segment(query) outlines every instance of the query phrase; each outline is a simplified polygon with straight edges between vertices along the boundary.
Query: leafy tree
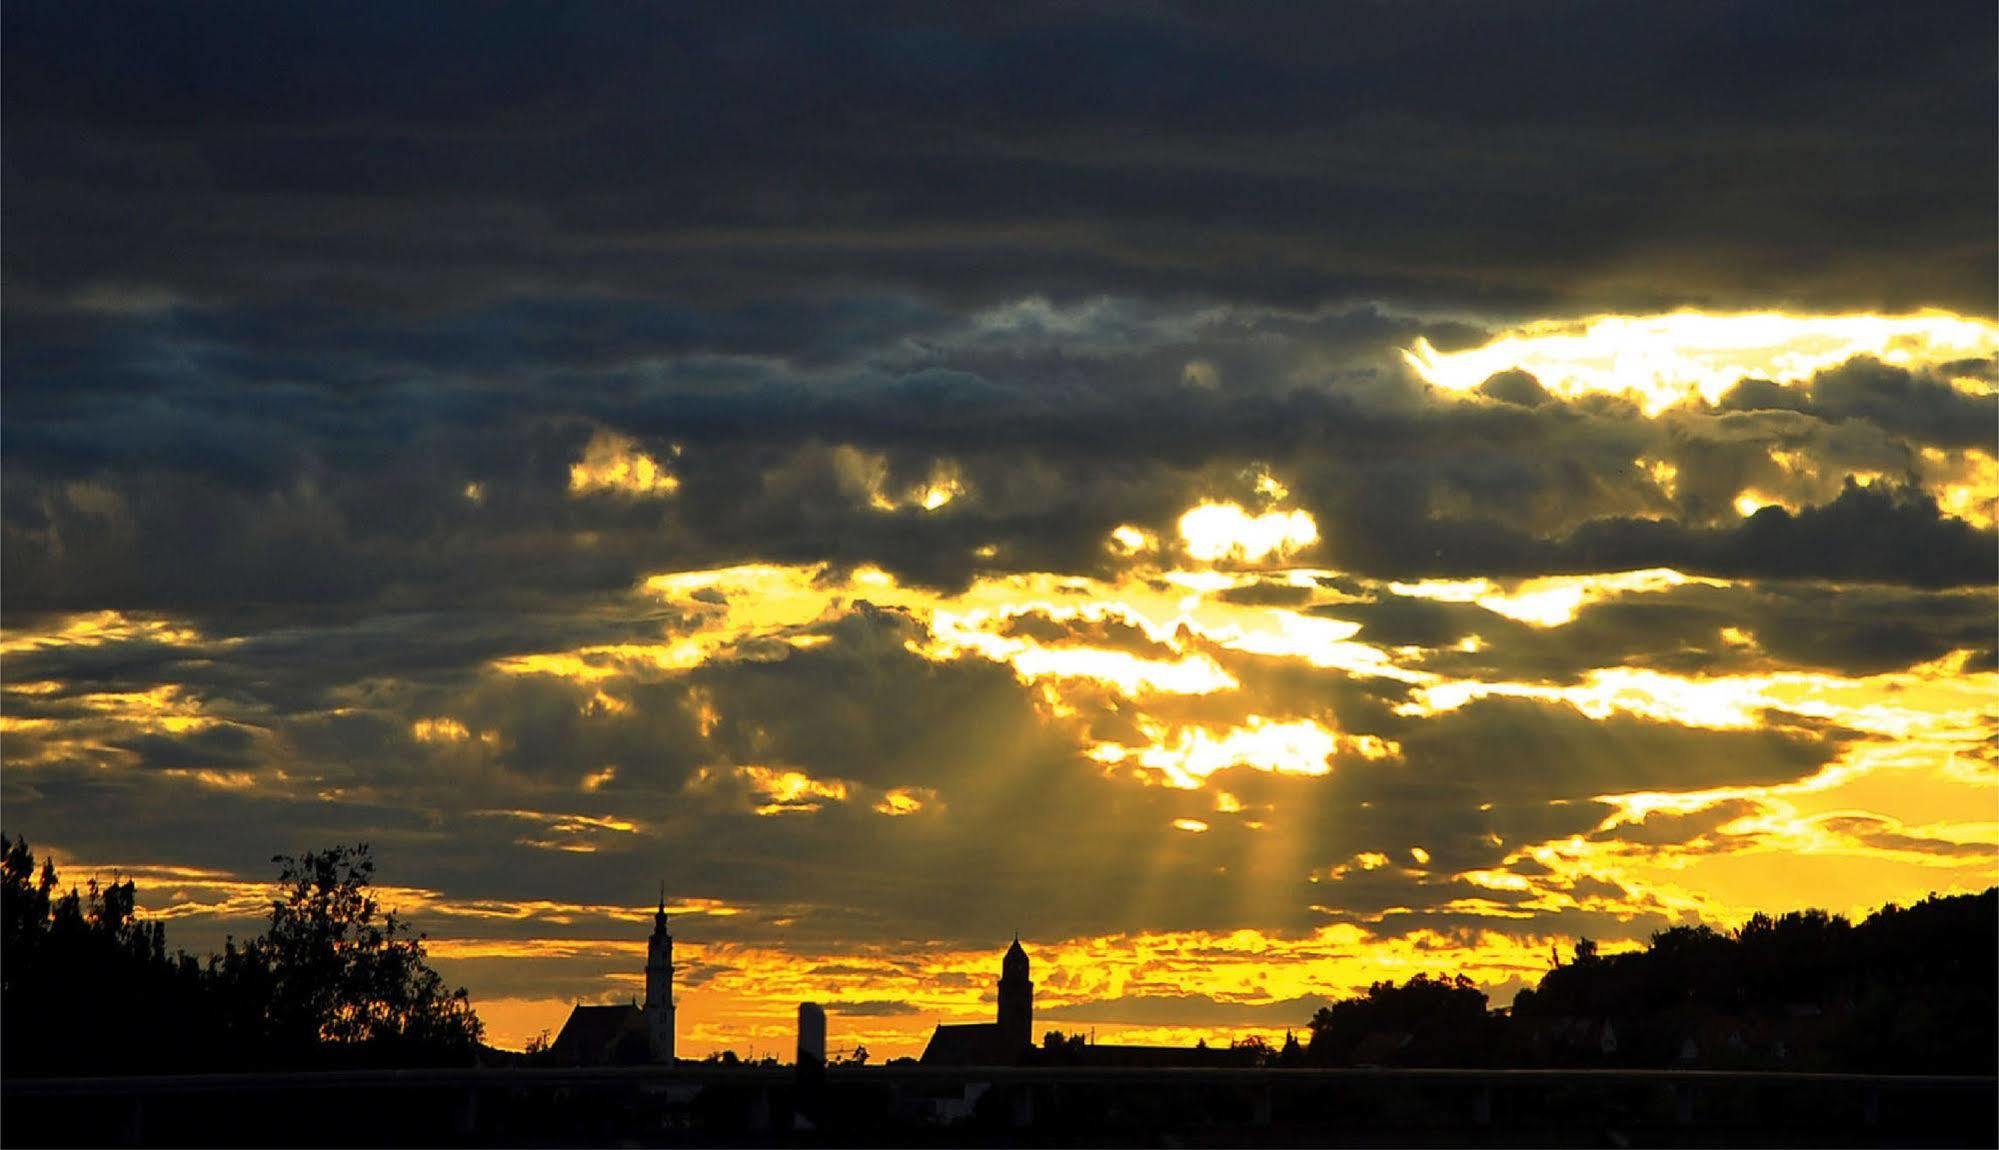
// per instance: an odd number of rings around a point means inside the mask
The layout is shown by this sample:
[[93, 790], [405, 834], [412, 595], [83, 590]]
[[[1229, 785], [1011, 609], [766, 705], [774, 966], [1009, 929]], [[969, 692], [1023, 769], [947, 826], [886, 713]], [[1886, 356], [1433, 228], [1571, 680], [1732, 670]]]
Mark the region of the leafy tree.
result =
[[366, 843], [294, 857], [276, 856], [283, 896], [274, 901], [268, 934], [251, 946], [249, 962], [266, 985], [270, 1034], [279, 1047], [297, 1049], [317, 1044], [398, 1047], [431, 1055], [470, 1054], [483, 1032], [463, 989], [447, 990], [441, 977], [425, 963], [423, 940], [392, 912], [384, 914], [368, 890], [375, 868]]

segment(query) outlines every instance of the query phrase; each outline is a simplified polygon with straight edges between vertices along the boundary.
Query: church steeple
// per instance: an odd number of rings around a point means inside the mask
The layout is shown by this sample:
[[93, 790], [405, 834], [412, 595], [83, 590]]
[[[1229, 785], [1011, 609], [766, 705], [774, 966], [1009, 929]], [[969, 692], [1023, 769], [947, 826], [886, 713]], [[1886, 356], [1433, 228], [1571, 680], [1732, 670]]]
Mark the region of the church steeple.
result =
[[1002, 969], [1003, 979], [1017, 975], [1023, 979], [1029, 977], [1029, 959], [1016, 933], [1010, 946], [1004, 955]]
[[645, 970], [646, 998], [643, 1010], [649, 1026], [655, 1060], [671, 1063], [674, 1057], [674, 1005], [672, 992], [673, 960], [672, 950], [673, 940], [668, 928], [664, 884], [662, 880], [653, 931], [648, 941], [648, 955]]

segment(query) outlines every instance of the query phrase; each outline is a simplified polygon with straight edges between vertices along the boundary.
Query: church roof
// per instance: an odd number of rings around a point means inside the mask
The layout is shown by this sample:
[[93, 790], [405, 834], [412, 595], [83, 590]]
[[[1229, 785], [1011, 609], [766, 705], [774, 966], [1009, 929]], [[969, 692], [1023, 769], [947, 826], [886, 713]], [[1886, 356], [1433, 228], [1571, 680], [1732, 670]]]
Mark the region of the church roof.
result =
[[1013, 1065], [1020, 1061], [1020, 1051], [1011, 1049], [999, 1025], [995, 1023], [938, 1025], [920, 1060], [923, 1064], [951, 1066], [996, 1066]]
[[550, 1050], [562, 1061], [590, 1065], [608, 1061], [618, 1040], [626, 1032], [643, 1027], [643, 1016], [639, 1008], [628, 1004], [574, 1006]]

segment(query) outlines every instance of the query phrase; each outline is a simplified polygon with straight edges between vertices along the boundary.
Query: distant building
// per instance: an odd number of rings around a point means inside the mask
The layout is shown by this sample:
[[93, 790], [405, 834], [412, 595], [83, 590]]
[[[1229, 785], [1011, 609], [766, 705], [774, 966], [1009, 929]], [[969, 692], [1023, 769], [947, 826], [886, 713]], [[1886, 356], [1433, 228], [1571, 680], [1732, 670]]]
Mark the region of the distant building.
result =
[[992, 1023], [938, 1025], [921, 1059], [924, 1064], [951, 1066], [988, 1066], [1015, 1065], [1027, 1057], [1033, 1049], [1032, 1020], [1032, 985], [1029, 959], [1017, 935], [1002, 959], [1002, 974], [997, 987], [997, 1020]]
[[937, 1025], [921, 1059], [923, 1064], [947, 1066], [1003, 1066], [1023, 1064], [1119, 1067], [1222, 1066], [1254, 1065], [1253, 1051], [1229, 1048], [1080, 1044], [1066, 1044], [1055, 1050], [1042, 1051], [1034, 1045], [1032, 994], [1029, 958], [1017, 936], [1003, 957], [996, 1022], [987, 1023]]
[[645, 1004], [576, 1005], [549, 1049], [555, 1060], [565, 1065], [592, 1066], [658, 1062], [671, 1063], [675, 1056], [675, 1006], [672, 995], [672, 938], [668, 929], [663, 892], [647, 948]]

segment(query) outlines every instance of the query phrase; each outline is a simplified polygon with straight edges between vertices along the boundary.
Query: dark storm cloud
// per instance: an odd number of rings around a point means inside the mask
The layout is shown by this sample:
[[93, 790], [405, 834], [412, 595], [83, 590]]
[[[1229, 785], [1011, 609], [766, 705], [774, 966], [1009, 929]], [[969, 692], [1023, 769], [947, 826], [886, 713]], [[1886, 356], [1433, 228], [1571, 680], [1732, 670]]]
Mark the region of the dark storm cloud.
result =
[[[1202, 496], [1251, 500], [1250, 465], [1261, 459], [1286, 478], [1321, 528], [1320, 559], [1375, 576], [1522, 575], [1663, 566], [1726, 577], [1811, 577], [1956, 587], [1992, 580], [1992, 533], [1940, 516], [1927, 494], [1890, 485], [1831, 491], [1822, 505], [1710, 524], [1711, 511], [1670, 499], [1631, 464], [1640, 455], [1680, 459], [1688, 475], [1726, 476], [1716, 454], [1744, 462], [1704, 500], [1708, 508], [1774, 476], [1769, 450], [1796, 441], [1835, 461], [1854, 427], [1871, 428], [1860, 463], [1908, 462], [1910, 450], [1864, 419], [1828, 426], [1800, 413], [1781, 429], [1728, 423], [1767, 415], [1688, 416], [1664, 426], [1625, 407], [1431, 405], [1343, 387], [1262, 396], [1215, 393], [1174, 382], [1151, 403], [1118, 398], [1130, 359], [1099, 354], [1073, 367], [1071, 386], [1040, 396], [1022, 380], [973, 377], [916, 395], [900, 387], [832, 391], [772, 385], [734, 395], [666, 394], [618, 406], [637, 442], [681, 477], [680, 493], [666, 499], [572, 499], [566, 480], [597, 424], [568, 417], [497, 414], [494, 398], [464, 395], [488, 414], [461, 426], [374, 401], [347, 419], [374, 422], [383, 440], [366, 448], [275, 421], [242, 423], [236, 437], [247, 446], [285, 441], [290, 470], [219, 473], [230, 454], [174, 442], [180, 423], [155, 423], [148, 453], [72, 455], [60, 445], [98, 434], [79, 412], [52, 423], [10, 421], [4, 555], [9, 614], [104, 607], [234, 613], [249, 607], [527, 603], [558, 593], [616, 591], [652, 571], [762, 559], [880, 564], [908, 581], [952, 587], [988, 569], [1106, 573], [1112, 561], [1102, 541], [1121, 522], [1151, 525], [1168, 535], [1179, 512]], [[970, 493], [932, 516], [912, 507], [885, 515], [850, 479], [828, 441], [866, 444], [893, 493], [949, 462]], [[147, 435], [144, 407], [120, 415], [135, 440]]]
[[[1902, 534], [1930, 559], [1854, 555], [1808, 528], [1726, 540], [1619, 522], [1668, 509], [1707, 525], [1769, 460], [1760, 439], [1678, 446], [1690, 497], [1675, 509], [1629, 474], [1658, 433], [1607, 405], [1554, 405], [1524, 376], [1489, 384], [1495, 407], [1428, 419], [1392, 351], [1421, 335], [1445, 349], [1477, 340], [1480, 327], [1338, 303], [1371, 298], [1417, 312], [1776, 302], [1987, 309], [1989, 191], [1958, 174], [1992, 166], [1980, 10], [1917, 20], [1875, 9], [1453, 10], [1448, 21], [1391, 8], [1230, 16], [1120, 7], [933, 21], [908, 11], [734, 15], [358, 10], [339, 19], [259, 6], [111, 10], [27, 3], [6, 12], [8, 298], [5, 319], [6, 612], [106, 606], [213, 611], [395, 600], [409, 606], [622, 585], [649, 569], [760, 557], [881, 563], [907, 579], [951, 586], [980, 570], [971, 553], [997, 543], [1001, 569], [1100, 570], [1110, 526], [1166, 521], [1220, 469], [1283, 461], [1342, 564], [1399, 574], [1654, 562], [1748, 575], [1773, 536], [1809, 575], [1951, 583], [1983, 580], [1982, 536]], [[1935, 442], [1973, 442], [1962, 415], [1990, 410], [1937, 384], [1850, 367], [1822, 378], [1805, 410]], [[566, 469], [597, 425], [687, 448], [678, 503], [578, 504], [561, 496]], [[900, 477], [955, 456], [980, 496], [935, 519], [872, 514], [828, 481], [812, 442], [866, 444]], [[1817, 255], [1835, 229], [1842, 259]]]
[[[210, 301], [278, 296], [436, 309], [577, 284], [621, 294], [769, 298], [774, 283], [842, 279], [912, 284], [950, 296], [1152, 289], [1294, 298], [1361, 294], [1504, 302], [1768, 299], [1990, 307], [1988, 228], [1993, 199], [1973, 173], [1991, 168], [1989, 10], [1959, 5], [1918, 17], [1871, 7], [1691, 5], [1660, 9], [1453, 6], [1446, 15], [1391, 7], [1228, 14], [1122, 6], [933, 18], [910, 10], [492, 13], [483, 8], [375, 6], [332, 16], [255, 5], [108, 9], [26, 4], [6, 14], [7, 204], [17, 294], [118, 307], [160, 296]], [[1839, 233], [1842, 258], [1825, 261], [1818, 239]]]
[[1567, 799], [1612, 792], [1701, 790], [1733, 783], [1759, 785], [1805, 777], [1831, 759], [1840, 741], [1784, 730], [1710, 731], [1619, 715], [1594, 720], [1565, 705], [1491, 696], [1414, 724], [1400, 734], [1410, 769], [1394, 777], [1393, 787], [1419, 786], [1428, 781], [1465, 787], [1485, 797]]
[[[1916, 372], [1885, 364], [1871, 357], [1858, 357], [1839, 367], [1815, 374], [1804, 389], [1789, 389], [1761, 380], [1746, 380], [1721, 398], [1720, 407], [1725, 410], [1779, 409], [1810, 413], [1827, 422], [1862, 420], [1915, 442], [1957, 448], [1991, 446], [1999, 419], [1999, 395], [1972, 395], [1956, 387], [1938, 371]], [[1951, 373], [1993, 381], [1996, 366], [1988, 361], [1949, 365]]]
[[[1899, 670], [1962, 650], [1990, 650], [1990, 596], [1982, 590], [1926, 591], [1885, 586], [1852, 586], [1830, 594], [1819, 584], [1772, 580], [1749, 586], [1714, 587], [1695, 584], [1617, 598], [1582, 607], [1573, 621], [1557, 628], [1540, 628], [1512, 620], [1477, 605], [1386, 595], [1372, 602], [1330, 604], [1314, 613], [1362, 624], [1361, 640], [1387, 647], [1414, 645], [1434, 649], [1422, 660], [1425, 667], [1458, 677], [1573, 683], [1595, 668], [1623, 665], [1687, 675], [1754, 673], [1782, 667], [1818, 669], [1844, 675], [1868, 675]], [[1480, 651], [1459, 650], [1453, 646], [1472, 634], [1482, 639]], [[1732, 643], [1722, 630], [1737, 631], [1743, 638]]]

